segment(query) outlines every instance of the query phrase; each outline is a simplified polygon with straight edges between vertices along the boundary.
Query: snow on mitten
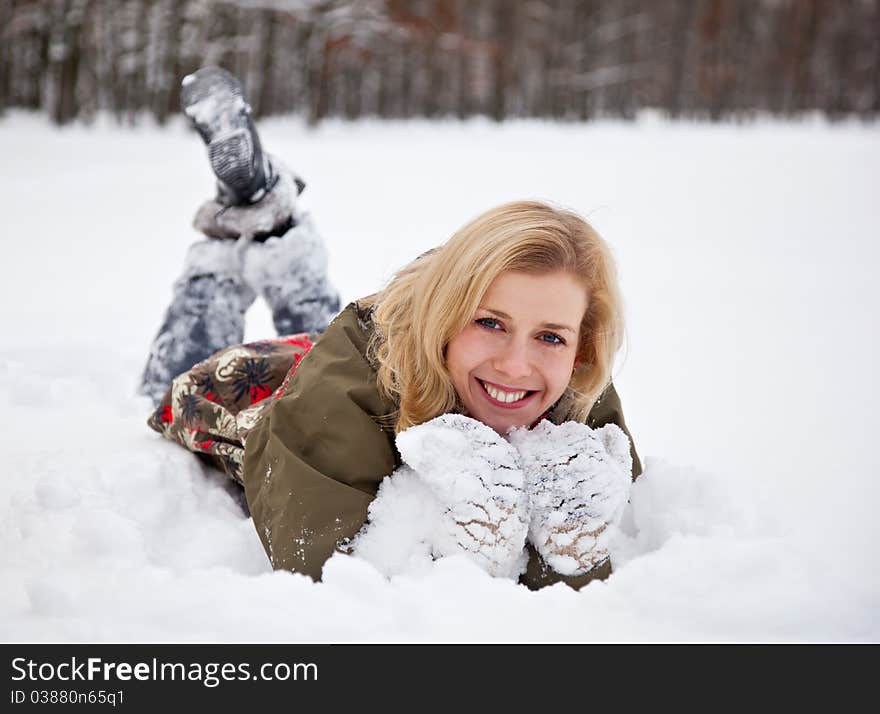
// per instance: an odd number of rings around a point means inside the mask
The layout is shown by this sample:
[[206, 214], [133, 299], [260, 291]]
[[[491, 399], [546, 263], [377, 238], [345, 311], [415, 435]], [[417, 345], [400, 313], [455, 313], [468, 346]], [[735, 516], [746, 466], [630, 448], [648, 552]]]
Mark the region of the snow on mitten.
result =
[[441, 506], [441, 517], [431, 546], [436, 556], [445, 556], [464, 552], [493, 576], [515, 578], [523, 572], [528, 557], [524, 548], [528, 525], [527, 500], [522, 472], [518, 464], [516, 450], [492, 429], [478, 421], [459, 414], [445, 414], [399, 433], [396, 442], [403, 460], [430, 490]]
[[566, 422], [558, 426], [544, 420], [532, 430], [518, 429], [511, 432], [510, 441], [517, 448], [525, 478], [531, 514], [529, 539], [547, 564], [562, 575], [577, 575], [587, 572], [607, 558], [612, 526], [618, 523], [628, 498], [631, 485], [631, 458], [628, 439], [621, 429], [613, 424], [594, 430], [579, 422]]

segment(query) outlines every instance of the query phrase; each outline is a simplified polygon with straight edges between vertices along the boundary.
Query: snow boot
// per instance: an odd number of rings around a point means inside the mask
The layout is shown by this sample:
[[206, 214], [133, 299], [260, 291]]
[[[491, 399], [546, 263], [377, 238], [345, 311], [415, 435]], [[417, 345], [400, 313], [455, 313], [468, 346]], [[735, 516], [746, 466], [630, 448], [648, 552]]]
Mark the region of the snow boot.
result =
[[259, 138], [251, 118], [251, 108], [245, 100], [240, 82], [231, 73], [217, 66], [206, 66], [183, 78], [181, 92], [181, 108], [207, 146], [210, 163], [218, 181], [218, 202], [226, 206], [243, 206], [258, 202], [276, 184], [277, 176], [268, 157], [262, 150]]

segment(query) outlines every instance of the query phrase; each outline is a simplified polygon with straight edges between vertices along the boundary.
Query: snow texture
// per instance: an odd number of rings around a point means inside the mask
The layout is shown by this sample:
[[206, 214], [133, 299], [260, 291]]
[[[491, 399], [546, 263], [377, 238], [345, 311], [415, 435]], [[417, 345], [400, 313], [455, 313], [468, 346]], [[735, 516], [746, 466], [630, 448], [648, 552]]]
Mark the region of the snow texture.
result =
[[[629, 343], [614, 379], [646, 471], [634, 484], [611, 553], [615, 573], [576, 592], [561, 584], [533, 592], [505, 578], [493, 578], [464, 555], [431, 560], [390, 579], [365, 559], [335, 554], [318, 584], [301, 575], [272, 571], [236, 488], [191, 455], [145, 427], [149, 400], [134, 395], [147, 352], [195, 233], [189, 222], [215, 183], [200, 140], [182, 121], [130, 128], [100, 118], [93, 126], [53, 127], [42, 117], [9, 111], [0, 121], [5, 277], [0, 283], [0, 422], [4, 439], [0, 505], [0, 639], [6, 641], [514, 641], [876, 641], [880, 636], [880, 572], [877, 568], [880, 453], [877, 449], [880, 346], [875, 323], [880, 297], [876, 168], [880, 162], [880, 131], [877, 124], [808, 122], [705, 125], [663, 122], [648, 115], [630, 123], [328, 122], [311, 131], [300, 121], [276, 118], [259, 124], [261, 140], [309, 181], [305, 208], [319, 221], [329, 255], [328, 277], [347, 301], [375, 292], [394, 269], [441, 242], [471, 217], [502, 201], [531, 196], [556, 201], [585, 214], [609, 241], [618, 261], [627, 310]], [[272, 311], [259, 299], [248, 309], [245, 341], [274, 336]]]
[[629, 440], [620, 428], [612, 423], [595, 430], [581, 423], [571, 422], [555, 425], [545, 420], [532, 429], [513, 429], [510, 434], [511, 443], [516, 447], [525, 477], [530, 513], [529, 539], [548, 565], [561, 574], [574, 575], [585, 573], [608, 557], [609, 546], [630, 493], [632, 460], [629, 449]]

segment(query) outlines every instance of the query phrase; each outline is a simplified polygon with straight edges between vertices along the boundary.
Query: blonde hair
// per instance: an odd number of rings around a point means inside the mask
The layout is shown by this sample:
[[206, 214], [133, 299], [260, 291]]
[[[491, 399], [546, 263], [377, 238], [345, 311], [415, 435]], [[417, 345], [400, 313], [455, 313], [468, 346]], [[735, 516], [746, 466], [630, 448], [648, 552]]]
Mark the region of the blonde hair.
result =
[[509, 270], [535, 274], [559, 271], [568, 272], [588, 290], [588, 306], [581, 324], [577, 357], [581, 364], [574, 372], [566, 391], [557, 407], [566, 419], [585, 421], [591, 407], [610, 382], [613, 361], [623, 339], [622, 307], [613, 257], [603, 239], [585, 220], [573, 212], [536, 201], [522, 201], [503, 204], [480, 215], [456, 232], [445, 244], [426, 253], [400, 270], [383, 290], [365, 300], [373, 309], [374, 334], [368, 352], [378, 367], [378, 383], [381, 393], [399, 405], [395, 426], [396, 432], [461, 407], [445, 362], [446, 345], [470, 322], [491, 282], [501, 273]]

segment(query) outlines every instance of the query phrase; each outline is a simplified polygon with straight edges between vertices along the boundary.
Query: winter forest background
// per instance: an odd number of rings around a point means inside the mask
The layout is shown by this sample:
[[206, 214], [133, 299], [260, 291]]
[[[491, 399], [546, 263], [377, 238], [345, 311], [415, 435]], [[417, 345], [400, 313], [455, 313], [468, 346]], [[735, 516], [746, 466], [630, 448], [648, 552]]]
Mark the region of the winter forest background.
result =
[[641, 108], [656, 108], [671, 117], [738, 118], [761, 112], [787, 116], [816, 110], [831, 116], [876, 116], [880, 107], [880, 0], [379, 0], [0, 0], [0, 107], [43, 108], [57, 123], [105, 110], [126, 118], [146, 110], [161, 122], [178, 110], [179, 78], [206, 63], [218, 63], [242, 77], [256, 115], [299, 113], [314, 121], [330, 116], [427, 117], [542, 117], [576, 120], [604, 117], [632, 118]]
[[[0, 0], [0, 223], [5, 269], [0, 285], [0, 433], [4, 434], [0, 505], [0, 641], [330, 641], [880, 641], [879, 452], [880, 302], [877, 178], [880, 161], [880, 0]], [[614, 575], [576, 592], [561, 584], [536, 592], [486, 574], [462, 557], [445, 558], [390, 579], [365, 561], [336, 554], [317, 583], [299, 573], [272, 572], [238, 490], [220, 474], [146, 428], [150, 403], [134, 391], [195, 232], [192, 215], [215, 188], [204, 145], [178, 112], [180, 78], [205, 63], [218, 63], [242, 77], [265, 147], [307, 181], [301, 200], [326, 240], [331, 278], [345, 303], [376, 291], [396, 270], [493, 205], [525, 197], [547, 200], [579, 211], [605, 236], [619, 265], [628, 333], [613, 377], [646, 472], [638, 480], [613, 551]], [[268, 308], [258, 300], [247, 314], [246, 341], [275, 336]]]

